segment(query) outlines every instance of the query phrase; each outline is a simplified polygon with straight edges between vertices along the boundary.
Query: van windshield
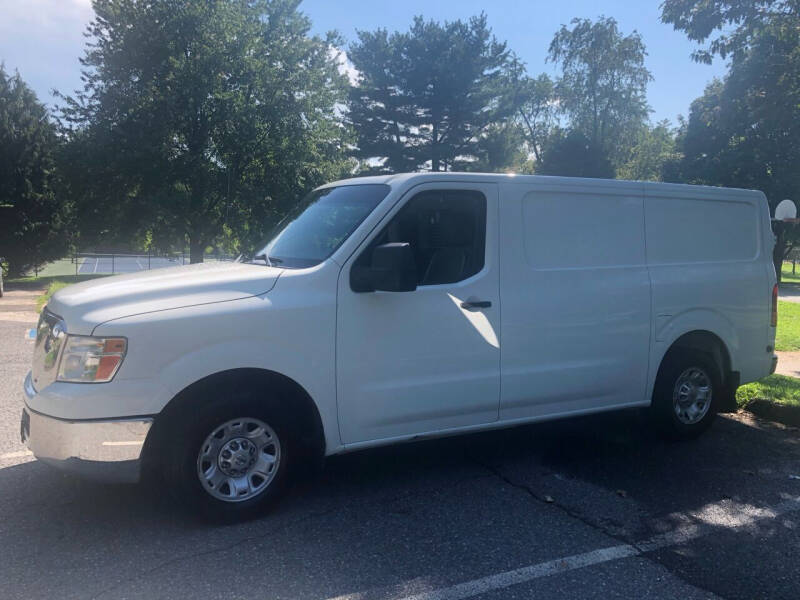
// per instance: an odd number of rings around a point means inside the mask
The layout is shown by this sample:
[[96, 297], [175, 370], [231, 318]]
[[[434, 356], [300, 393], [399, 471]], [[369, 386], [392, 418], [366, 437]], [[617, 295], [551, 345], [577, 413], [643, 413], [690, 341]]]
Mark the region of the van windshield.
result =
[[386, 196], [391, 188], [386, 184], [362, 184], [333, 187], [313, 191], [300, 202], [276, 227], [271, 238], [263, 248], [254, 255], [258, 258], [263, 258], [268, 264], [290, 268], [302, 268], [314, 266], [328, 258], [353, 232], [358, 226]]

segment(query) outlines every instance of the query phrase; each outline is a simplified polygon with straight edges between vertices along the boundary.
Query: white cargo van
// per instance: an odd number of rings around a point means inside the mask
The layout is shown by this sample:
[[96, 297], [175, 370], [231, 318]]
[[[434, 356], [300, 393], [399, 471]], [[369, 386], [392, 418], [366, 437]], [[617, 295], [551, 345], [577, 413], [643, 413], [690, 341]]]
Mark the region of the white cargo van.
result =
[[250, 515], [276, 496], [288, 472], [303, 461], [382, 444], [633, 407], [649, 407], [660, 429], [674, 437], [693, 437], [708, 427], [717, 411], [734, 410], [736, 386], [773, 373], [777, 286], [771, 255], [773, 241], [767, 202], [761, 192], [651, 183], [546, 177], [444, 173], [361, 178], [331, 183], [312, 192], [251, 261], [168, 268], [86, 282], [59, 291], [41, 313], [31, 373], [26, 379], [21, 435], [37, 458], [64, 468], [115, 480], [137, 480], [143, 469], [159, 469], [184, 499], [209, 513], [234, 516]]

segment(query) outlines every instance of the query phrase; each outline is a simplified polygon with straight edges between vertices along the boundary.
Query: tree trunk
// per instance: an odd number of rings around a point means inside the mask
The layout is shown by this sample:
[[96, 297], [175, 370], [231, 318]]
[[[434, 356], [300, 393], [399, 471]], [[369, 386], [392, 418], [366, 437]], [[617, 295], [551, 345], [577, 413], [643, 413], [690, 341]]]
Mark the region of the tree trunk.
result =
[[439, 145], [438, 132], [438, 122], [434, 120], [433, 126], [432, 137], [432, 147], [431, 145], [432, 154], [431, 169], [434, 173], [440, 171]]
[[782, 223], [774, 222], [773, 227], [774, 233], [776, 237], [776, 242], [773, 251], [773, 259], [774, 267], [776, 272], [777, 282], [780, 283], [782, 275], [782, 265], [784, 257], [785, 243], [784, 227]]
[[190, 264], [202, 263], [204, 258], [205, 243], [197, 236], [193, 236], [190, 240]]

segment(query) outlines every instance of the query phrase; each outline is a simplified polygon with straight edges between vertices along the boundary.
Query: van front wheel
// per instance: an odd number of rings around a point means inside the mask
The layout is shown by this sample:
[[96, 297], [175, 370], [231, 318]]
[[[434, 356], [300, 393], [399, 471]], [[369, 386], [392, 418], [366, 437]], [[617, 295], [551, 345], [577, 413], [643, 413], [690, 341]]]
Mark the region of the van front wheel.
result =
[[165, 479], [182, 503], [190, 506], [208, 518], [220, 521], [236, 521], [258, 516], [279, 497], [284, 486], [290, 453], [290, 437], [280, 410], [273, 410], [268, 404], [242, 397], [234, 399], [195, 406], [195, 412], [174, 425], [164, 468]]
[[722, 391], [722, 379], [718, 368], [711, 355], [695, 350], [687, 349], [671, 353], [666, 357], [658, 376], [654, 391], [652, 411], [657, 426], [662, 433], [673, 439], [692, 439], [703, 433], [711, 424], [717, 411], [717, 402]]

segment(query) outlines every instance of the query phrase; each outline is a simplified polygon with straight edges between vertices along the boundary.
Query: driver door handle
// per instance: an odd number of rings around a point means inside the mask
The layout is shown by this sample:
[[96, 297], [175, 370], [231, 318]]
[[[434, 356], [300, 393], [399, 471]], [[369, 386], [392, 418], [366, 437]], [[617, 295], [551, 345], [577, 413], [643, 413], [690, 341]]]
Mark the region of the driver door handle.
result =
[[487, 308], [491, 307], [492, 302], [487, 300], [485, 301], [481, 301], [475, 300], [477, 301], [465, 301], [460, 304], [461, 308], [468, 310], [483, 308]]

